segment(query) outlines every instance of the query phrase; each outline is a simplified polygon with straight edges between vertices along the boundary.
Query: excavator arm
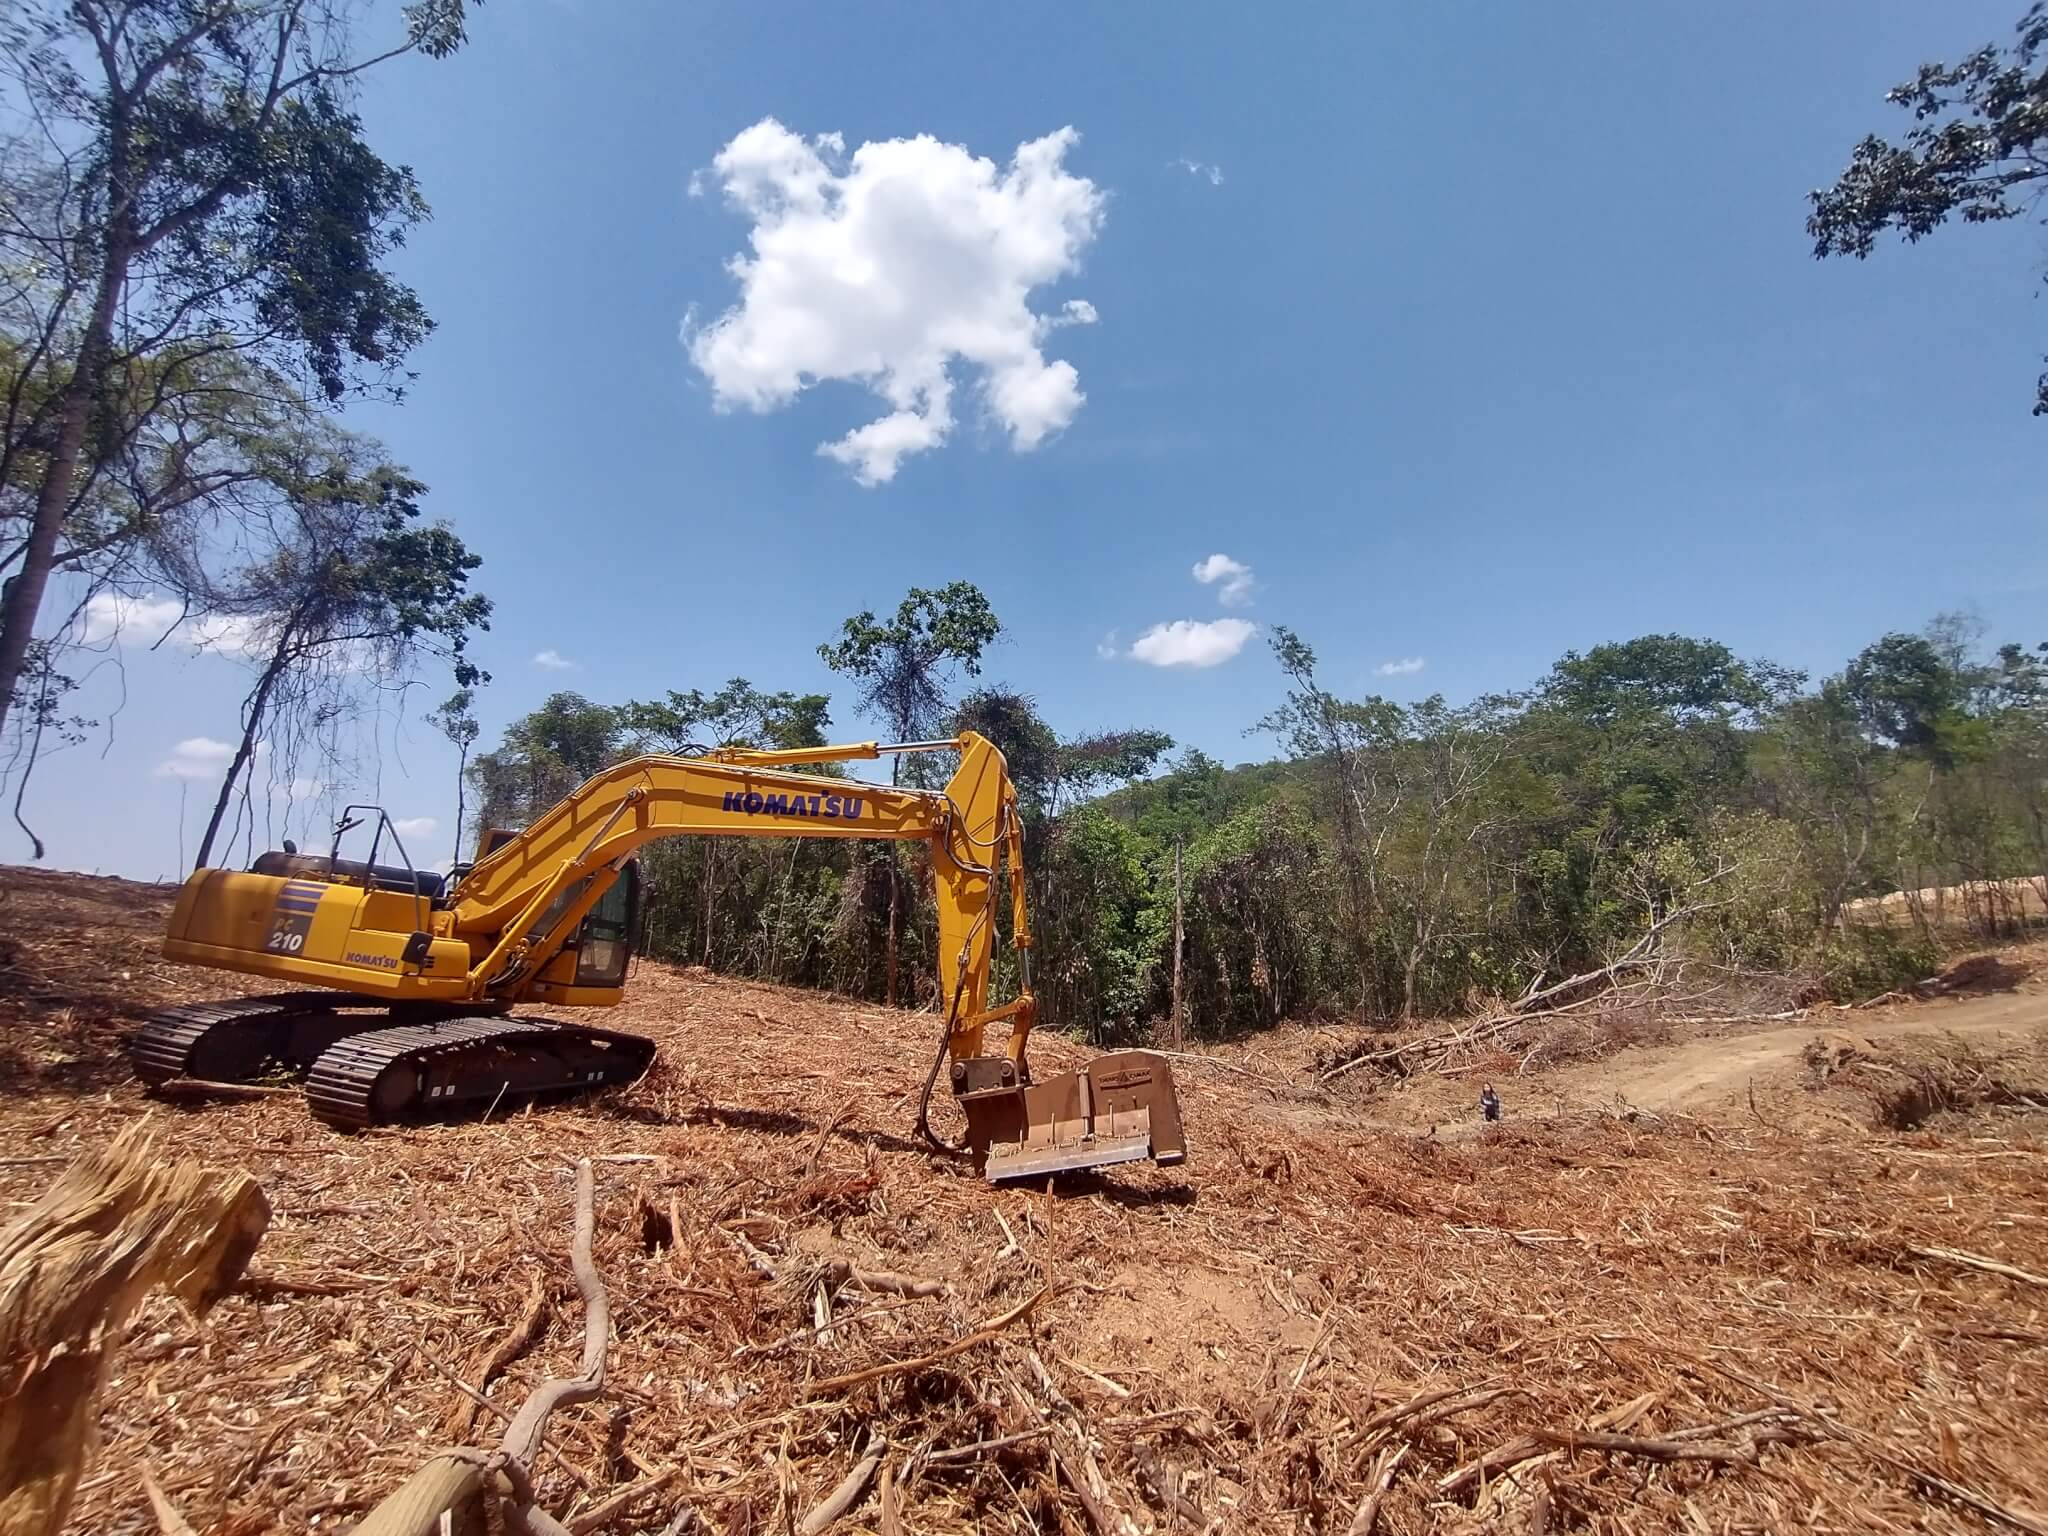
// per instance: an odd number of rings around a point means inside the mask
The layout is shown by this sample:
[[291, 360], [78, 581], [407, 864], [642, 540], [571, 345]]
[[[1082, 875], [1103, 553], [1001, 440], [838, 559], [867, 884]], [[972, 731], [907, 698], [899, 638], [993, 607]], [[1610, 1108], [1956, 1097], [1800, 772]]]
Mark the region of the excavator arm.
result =
[[[637, 756], [598, 774], [463, 873], [447, 901], [449, 934], [470, 946], [469, 995], [472, 999], [546, 1000], [554, 986], [541, 979], [631, 855], [650, 840], [693, 835], [922, 841], [930, 852], [939, 930], [939, 1003], [952, 1025], [947, 1049], [957, 1059], [981, 1055], [985, 1027], [1000, 1020], [1010, 1024], [1005, 1056], [1021, 1073], [1036, 1009], [1022, 963], [1018, 998], [993, 1012], [987, 1004], [994, 929], [989, 904], [999, 861], [1009, 862], [1013, 946], [1026, 957], [1030, 946], [1020, 819], [1001, 753], [971, 732], [954, 740], [887, 747], [874, 743], [774, 752], [729, 751], [704, 757]], [[887, 752], [957, 749], [960, 765], [943, 791], [906, 789], [790, 772], [790, 766], [877, 758]]]

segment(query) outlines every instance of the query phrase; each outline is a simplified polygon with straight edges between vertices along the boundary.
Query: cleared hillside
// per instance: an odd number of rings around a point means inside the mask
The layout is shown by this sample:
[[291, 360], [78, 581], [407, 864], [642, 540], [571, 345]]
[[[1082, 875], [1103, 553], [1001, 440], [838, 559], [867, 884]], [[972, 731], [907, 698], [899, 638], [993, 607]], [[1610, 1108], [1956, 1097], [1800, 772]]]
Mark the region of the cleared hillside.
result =
[[[1042, 1191], [991, 1191], [920, 1148], [910, 1134], [934, 1019], [645, 964], [611, 1023], [659, 1038], [657, 1067], [630, 1090], [492, 1122], [343, 1137], [315, 1125], [291, 1096], [175, 1107], [144, 1099], [119, 1060], [122, 1027], [157, 1002], [234, 989], [154, 957], [169, 892], [125, 882], [0, 870], [0, 1200], [27, 1203], [65, 1161], [150, 1114], [192, 1152], [254, 1172], [276, 1211], [250, 1283], [196, 1328], [165, 1301], [147, 1305], [118, 1363], [76, 1529], [155, 1531], [136, 1473], [147, 1467], [199, 1530], [342, 1529], [436, 1448], [465, 1438], [463, 1391], [544, 1287], [544, 1329], [488, 1394], [504, 1402], [575, 1359], [582, 1323], [565, 1264], [574, 1159], [598, 1157], [598, 1253], [616, 1324], [608, 1399], [555, 1420], [543, 1502], [569, 1519], [626, 1485], [668, 1477], [612, 1530], [663, 1530], [686, 1503], [710, 1531], [784, 1531], [881, 1436], [902, 1530], [1348, 1531], [1380, 1483], [1379, 1530], [2046, 1530], [2048, 1222], [2048, 998], [2024, 982], [1989, 1023], [1966, 1000], [1858, 1015], [1697, 1098], [1642, 1093], [1628, 1056], [1505, 1081], [1509, 1122], [1478, 1131], [1466, 1079], [1315, 1086], [1330, 1034], [1290, 1030], [1176, 1063], [1193, 1152], [1185, 1170], [1123, 1169]], [[833, 1379], [931, 1356], [1051, 1284], [1051, 1295], [993, 1338], [933, 1363], [843, 1385]], [[910, 1298], [840, 1284], [832, 1264], [946, 1281], [945, 1295]], [[872, 1492], [835, 1530], [884, 1529]], [[1047, 1033], [1036, 1058], [1048, 1070], [1083, 1054]]]

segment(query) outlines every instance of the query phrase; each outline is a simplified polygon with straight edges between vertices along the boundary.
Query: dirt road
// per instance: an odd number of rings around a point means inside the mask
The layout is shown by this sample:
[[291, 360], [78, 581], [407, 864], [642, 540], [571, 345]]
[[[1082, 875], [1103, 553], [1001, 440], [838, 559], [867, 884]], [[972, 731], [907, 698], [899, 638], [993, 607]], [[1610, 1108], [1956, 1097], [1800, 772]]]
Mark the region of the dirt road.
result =
[[1929, 1002], [1876, 1013], [1820, 1011], [1798, 1024], [1730, 1037], [1692, 1039], [1676, 1045], [1630, 1048], [1601, 1061], [1566, 1068], [1541, 1078], [1542, 1093], [1572, 1100], [1610, 1100], [1618, 1095], [1643, 1108], [1701, 1107], [1742, 1096], [1753, 1081], [1760, 1087], [1798, 1069], [1800, 1053], [1817, 1037], [1835, 1033], [1878, 1041], [1914, 1035], [2009, 1036], [2017, 1039], [2048, 1034], [2048, 992], [2033, 990], [1993, 996]]

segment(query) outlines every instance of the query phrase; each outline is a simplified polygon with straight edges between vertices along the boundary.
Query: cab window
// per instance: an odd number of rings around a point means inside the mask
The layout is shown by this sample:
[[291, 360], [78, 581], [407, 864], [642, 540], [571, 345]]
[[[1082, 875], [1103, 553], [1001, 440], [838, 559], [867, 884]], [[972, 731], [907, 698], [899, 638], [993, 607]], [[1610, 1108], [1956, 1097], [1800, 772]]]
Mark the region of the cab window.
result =
[[617, 878], [584, 919], [579, 937], [576, 986], [615, 987], [623, 985], [631, 947], [631, 936], [638, 905], [639, 871], [637, 861], [628, 862]]

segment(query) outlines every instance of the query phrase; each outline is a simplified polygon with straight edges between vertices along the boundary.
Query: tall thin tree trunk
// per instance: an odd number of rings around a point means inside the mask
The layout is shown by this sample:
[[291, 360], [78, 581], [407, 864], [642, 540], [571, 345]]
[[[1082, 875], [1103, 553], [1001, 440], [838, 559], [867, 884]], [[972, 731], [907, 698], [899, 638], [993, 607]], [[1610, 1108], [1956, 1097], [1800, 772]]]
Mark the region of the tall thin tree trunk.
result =
[[889, 880], [889, 903], [885, 961], [885, 1001], [887, 1006], [896, 1007], [898, 1000], [898, 941], [900, 910], [900, 884], [894, 850], [889, 849], [887, 861]]
[[285, 670], [291, 651], [288, 630], [280, 641], [251, 698], [237, 752], [227, 771], [195, 860], [195, 868], [205, 868], [238, 779], [252, 757], [266, 714], [271, 693]]
[[76, 363], [63, 391], [57, 438], [43, 480], [20, 569], [0, 593], [0, 730], [4, 726], [27, 656], [64, 525], [75, 491], [75, 482], [95, 401], [100, 397], [111, 349], [113, 325], [130, 258], [131, 216], [125, 216], [110, 233], [100, 281]]
[[1171, 1039], [1174, 1049], [1182, 1048], [1183, 1043], [1182, 968], [1184, 931], [1183, 925], [1182, 872], [1182, 844], [1177, 838], [1175, 849], [1174, 876], [1174, 929], [1172, 970]]
[[452, 862], [460, 862], [466, 812], [466, 775], [469, 746], [466, 742], [459, 744], [457, 815], [453, 843]]
[[715, 846], [707, 840], [705, 847], [705, 862], [701, 908], [702, 948], [702, 964], [707, 969], [711, 969], [713, 956], [713, 927], [715, 916], [715, 883], [717, 864]]

